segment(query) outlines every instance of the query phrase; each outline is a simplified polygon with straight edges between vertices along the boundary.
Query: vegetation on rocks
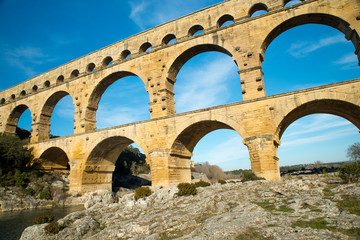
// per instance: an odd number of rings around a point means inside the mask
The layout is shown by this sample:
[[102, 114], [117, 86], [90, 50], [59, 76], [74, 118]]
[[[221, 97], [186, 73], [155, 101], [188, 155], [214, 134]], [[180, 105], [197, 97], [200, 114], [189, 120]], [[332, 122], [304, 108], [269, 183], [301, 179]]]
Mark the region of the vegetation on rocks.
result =
[[195, 184], [187, 183], [180, 183], [179, 185], [178, 183], [177, 189], [178, 187], [178, 191], [177, 195], [180, 196], [185, 196], [196, 195], [197, 191]]
[[196, 188], [199, 187], [207, 187], [211, 185], [210, 183], [203, 181], [199, 181], [195, 183], [194, 184]]
[[148, 187], [138, 187], [137, 189], [136, 187], [134, 194], [134, 198], [136, 201], [141, 198], [144, 198], [151, 195], [151, 193], [152, 193], [150, 188]]
[[60, 232], [63, 228], [64, 227], [58, 224], [60, 223], [56, 222], [53, 222], [49, 223], [49, 224], [45, 226], [45, 232], [48, 234], [56, 234]]
[[34, 222], [36, 224], [50, 223], [51, 222], [54, 220], [54, 216], [52, 215], [42, 215], [44, 216], [37, 217]]

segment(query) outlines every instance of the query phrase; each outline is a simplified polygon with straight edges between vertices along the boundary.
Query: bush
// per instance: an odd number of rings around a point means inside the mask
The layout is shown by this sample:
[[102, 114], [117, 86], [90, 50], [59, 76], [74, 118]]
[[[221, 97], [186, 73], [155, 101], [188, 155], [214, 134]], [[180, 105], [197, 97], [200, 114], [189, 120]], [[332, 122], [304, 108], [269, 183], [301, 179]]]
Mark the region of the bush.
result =
[[24, 141], [20, 140], [21, 139], [15, 136], [6, 135], [2, 135], [4, 136], [0, 136], [0, 168], [6, 171], [8, 171], [15, 168], [22, 168], [29, 164], [33, 157], [30, 150], [29, 150], [24, 147], [25, 143]]
[[256, 173], [254, 173], [250, 170], [246, 171], [245, 170], [242, 174], [242, 182], [251, 181], [260, 180], [264, 180], [264, 178], [259, 177], [254, 174]]
[[54, 216], [50, 215], [42, 215], [44, 216], [37, 217], [34, 222], [34, 224], [38, 224], [49, 223], [53, 221], [54, 220]]
[[152, 193], [150, 188], [148, 187], [139, 187], [135, 189], [135, 192], [134, 197], [136, 201], [141, 198], [144, 198], [151, 195]]
[[360, 176], [360, 163], [358, 162], [353, 162], [355, 163], [350, 163], [340, 168], [339, 172], [339, 176], [345, 183], [356, 182], [359, 180]]
[[223, 184], [221, 185], [226, 184], [226, 181], [224, 180], [218, 180], [218, 183]]
[[45, 188], [44, 190], [40, 192], [40, 194], [39, 198], [41, 199], [50, 200], [51, 198], [51, 193], [49, 189], [50, 188]]
[[26, 194], [30, 196], [34, 196], [35, 192], [35, 190], [29, 187], [30, 188], [27, 188], [23, 190]]
[[180, 196], [186, 196], [195, 195], [197, 193], [196, 186], [194, 184], [186, 183], [181, 183], [176, 187], [178, 187], [178, 191], [177, 195]]
[[49, 224], [45, 226], [45, 229], [46, 233], [51, 234], [55, 234], [60, 233], [58, 232], [64, 228], [57, 223], [59, 222], [53, 222], [49, 223]]
[[211, 185], [211, 184], [207, 182], [200, 180], [202, 181], [199, 181], [195, 183], [194, 184], [196, 188], [199, 187], [206, 187]]

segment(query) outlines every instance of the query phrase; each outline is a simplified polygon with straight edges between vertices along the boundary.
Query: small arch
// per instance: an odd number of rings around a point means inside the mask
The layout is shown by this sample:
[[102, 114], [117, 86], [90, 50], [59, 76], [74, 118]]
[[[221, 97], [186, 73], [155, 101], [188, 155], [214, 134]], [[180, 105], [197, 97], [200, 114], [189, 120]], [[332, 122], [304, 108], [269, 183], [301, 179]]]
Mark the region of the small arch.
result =
[[248, 15], [250, 17], [258, 16], [268, 12], [268, 8], [265, 4], [261, 3], [257, 3], [253, 5], [250, 9]]
[[69, 159], [66, 153], [61, 148], [57, 147], [50, 147], [50, 148], [43, 152], [39, 158], [39, 161], [35, 163], [33, 167], [36, 169], [49, 170], [47, 171], [66, 170], [70, 170]]
[[123, 50], [120, 55], [120, 60], [124, 60], [130, 58], [131, 56], [131, 52], [128, 50]]
[[24, 90], [22, 90], [20, 94], [21, 98], [22, 97], [26, 96], [26, 91]]
[[61, 75], [59, 76], [58, 77], [56, 83], [59, 84], [64, 82], [64, 77], [65, 76]]
[[79, 71], [76, 69], [72, 71], [70, 75], [70, 79], [73, 79], [78, 77], [79, 75]]
[[216, 26], [219, 28], [223, 26], [225, 23], [229, 22], [230, 24], [234, 23], [234, 17], [228, 14], [224, 15], [218, 19]]
[[89, 72], [93, 72], [95, 69], [95, 64], [93, 63], [89, 63], [86, 68], [86, 71]]
[[35, 84], [32, 88], [32, 92], [34, 92], [34, 93], [38, 91], [38, 86], [36, 85]]
[[0, 104], [5, 104], [6, 101], [5, 98], [3, 98], [0, 100]]
[[152, 46], [149, 42], [145, 42], [147, 43], [144, 43], [140, 46], [139, 51], [139, 53], [144, 53], [150, 51]]
[[15, 100], [16, 98], [15, 94], [12, 94], [10, 98], [12, 99], [10, 100]]
[[176, 36], [173, 34], [169, 34], [165, 36], [162, 41], [162, 45], [166, 45], [170, 43], [171, 42], [176, 42]]
[[104, 58], [102, 62], [102, 66], [105, 66], [103, 67], [111, 65], [113, 60], [112, 57], [108, 56]]
[[50, 87], [50, 81], [48, 80], [44, 82], [44, 87], [46, 87], [46, 88]]
[[202, 33], [204, 29], [201, 25], [195, 25], [191, 27], [188, 32], [188, 36], [192, 36]]
[[293, 5], [301, 3], [303, 0], [284, 0], [283, 5], [285, 6], [283, 7], [288, 7]]

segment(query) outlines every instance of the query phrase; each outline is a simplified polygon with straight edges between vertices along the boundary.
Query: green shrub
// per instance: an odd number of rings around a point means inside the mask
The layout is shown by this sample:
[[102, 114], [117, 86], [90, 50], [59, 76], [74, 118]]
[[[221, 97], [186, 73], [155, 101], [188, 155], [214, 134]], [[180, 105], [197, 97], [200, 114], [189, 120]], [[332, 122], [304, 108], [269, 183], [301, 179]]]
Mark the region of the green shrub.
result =
[[35, 190], [29, 187], [30, 188], [27, 188], [23, 190], [26, 194], [30, 196], [34, 196], [35, 192]]
[[339, 169], [339, 177], [346, 183], [355, 182], [359, 181], [360, 175], [360, 163], [359, 162], [355, 162], [347, 164]]
[[150, 188], [148, 187], [139, 187], [135, 189], [135, 192], [134, 197], [136, 201], [141, 198], [144, 198], [151, 195], [152, 193]]
[[250, 170], [246, 171], [243, 171], [242, 174], [242, 182], [251, 181], [260, 180], [264, 180], [264, 178], [259, 177], [254, 174], [256, 173], [254, 173]]
[[34, 224], [38, 224], [49, 223], [53, 221], [54, 220], [54, 216], [50, 215], [42, 215], [44, 216], [37, 217], [34, 222]]
[[224, 180], [218, 180], [218, 183], [223, 184], [221, 185], [226, 184], [226, 181]]
[[49, 223], [49, 224], [45, 226], [45, 229], [46, 233], [51, 234], [55, 234], [60, 233], [58, 232], [64, 228], [57, 223], [59, 222], [53, 222]]
[[176, 187], [178, 187], [178, 191], [177, 195], [180, 196], [186, 196], [195, 195], [197, 193], [196, 186], [194, 184], [186, 183], [181, 183]]
[[206, 187], [212, 185], [210, 183], [206, 182], [201, 180], [201, 181], [195, 183], [195, 187], [197, 188], [198, 187]]
[[41, 199], [50, 200], [51, 198], [51, 193], [49, 188], [45, 188], [44, 190], [40, 192], [40, 194], [39, 198]]

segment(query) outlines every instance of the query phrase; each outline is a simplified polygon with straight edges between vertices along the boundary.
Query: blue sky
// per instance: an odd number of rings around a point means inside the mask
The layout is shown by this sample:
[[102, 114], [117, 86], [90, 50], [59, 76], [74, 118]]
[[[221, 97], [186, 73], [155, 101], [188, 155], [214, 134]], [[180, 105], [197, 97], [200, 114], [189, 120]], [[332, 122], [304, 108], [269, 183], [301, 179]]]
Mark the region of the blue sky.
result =
[[[0, 0], [0, 74], [1, 78], [0, 90], [3, 90], [67, 62], [147, 29], [221, 1], [215, 0], [189, 1], [159, 1], [151, 0], [119, 1], [115, 0], [99, 1], [92, 0], [62, 1], [45, 0], [25, 1]], [[320, 25], [304, 25], [287, 31], [274, 40], [266, 51], [263, 66], [266, 94], [270, 95], [356, 78], [360, 76], [353, 45], [345, 39], [342, 33], [329, 27]], [[242, 100], [240, 82], [236, 66], [230, 57], [220, 53], [211, 52], [198, 55], [187, 62], [180, 71], [174, 88], [177, 113], [234, 102]], [[330, 115], [317, 115], [302, 118], [290, 125], [282, 137], [279, 151], [280, 165], [289, 165], [319, 161], [330, 162], [346, 160], [346, 148], [354, 142], [360, 142], [359, 131], [354, 126], [344, 119]], [[109, 87], [101, 99], [97, 113], [98, 129], [141, 120], [149, 119], [148, 105], [149, 99], [141, 80], [136, 77], [128, 77], [119, 80]], [[206, 135], [195, 148], [193, 158], [195, 162], [208, 162], [219, 165], [225, 170], [244, 168], [250, 168], [249, 156], [240, 136], [236, 132], [229, 130], [219, 130]], [[63, 136], [72, 134], [74, 108], [70, 97], [65, 97], [56, 105], [51, 123], [51, 134]], [[30, 112], [26, 111], [19, 121], [19, 127], [30, 128]], [[110, 120], [107, 115], [113, 116]]]

